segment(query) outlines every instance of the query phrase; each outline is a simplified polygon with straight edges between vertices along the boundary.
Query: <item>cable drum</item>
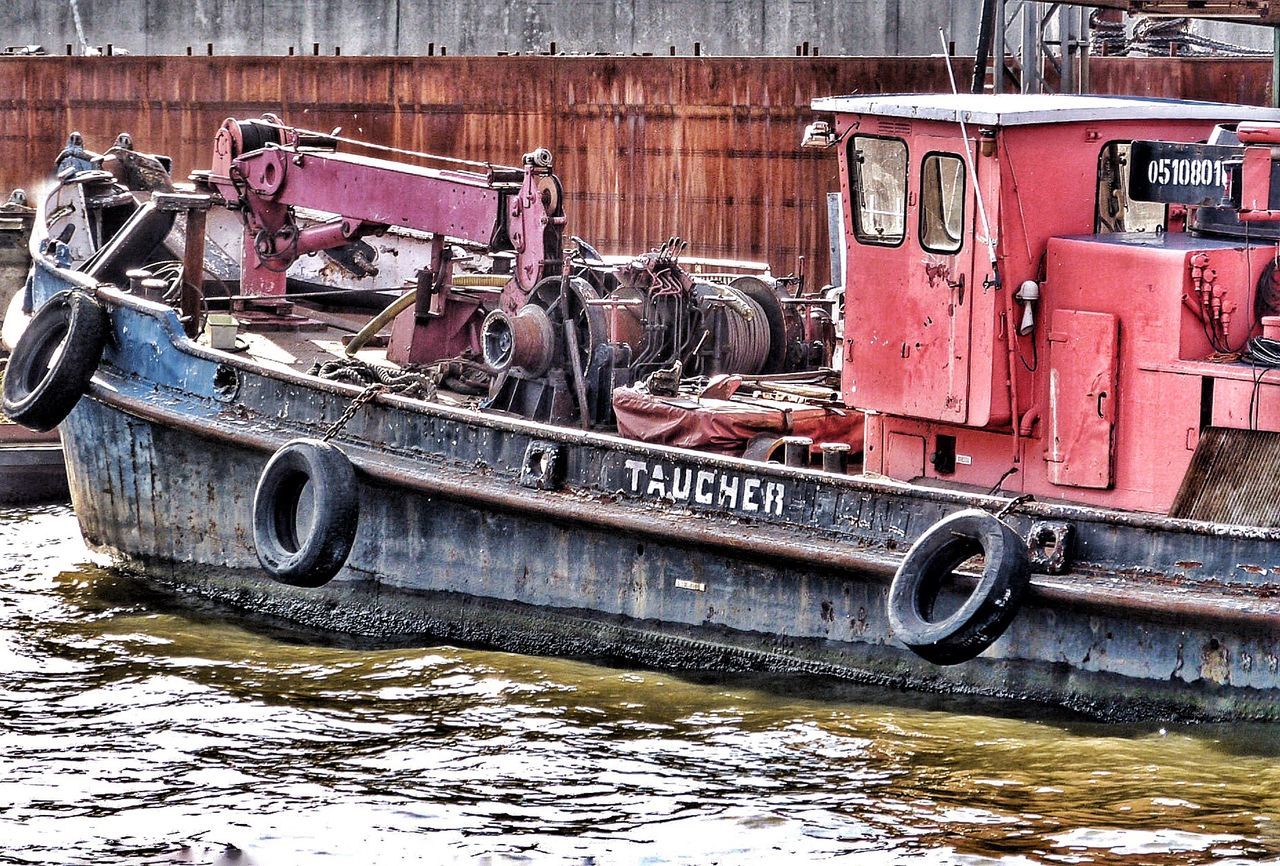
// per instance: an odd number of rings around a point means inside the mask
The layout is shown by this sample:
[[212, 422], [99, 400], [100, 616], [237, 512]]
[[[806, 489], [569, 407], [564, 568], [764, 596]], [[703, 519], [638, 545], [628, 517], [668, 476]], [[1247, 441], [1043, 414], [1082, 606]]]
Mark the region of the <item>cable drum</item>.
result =
[[698, 302], [703, 314], [703, 325], [708, 327], [716, 341], [713, 355], [718, 359], [713, 373], [757, 374], [763, 370], [770, 355], [771, 345], [770, 322], [762, 305], [749, 295], [734, 287], [697, 284]]

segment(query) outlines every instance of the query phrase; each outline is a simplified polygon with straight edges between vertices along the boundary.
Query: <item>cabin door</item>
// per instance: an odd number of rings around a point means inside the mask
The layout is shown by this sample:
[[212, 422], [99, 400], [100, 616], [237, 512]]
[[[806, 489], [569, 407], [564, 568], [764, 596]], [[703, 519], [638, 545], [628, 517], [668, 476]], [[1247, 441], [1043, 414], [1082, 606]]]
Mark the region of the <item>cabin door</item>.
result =
[[[970, 326], [973, 292], [972, 263], [976, 245], [973, 185], [957, 138], [916, 135], [908, 140], [912, 147], [867, 136], [853, 136], [849, 155], [855, 181], [851, 205], [852, 246], [846, 308], [847, 351], [854, 365], [854, 386], [846, 396], [853, 405], [892, 414], [962, 424], [968, 419]], [[903, 159], [906, 191], [901, 212], [892, 212], [893, 197], [885, 194], [886, 178], [897, 175], [883, 169], [886, 152], [896, 152]]]

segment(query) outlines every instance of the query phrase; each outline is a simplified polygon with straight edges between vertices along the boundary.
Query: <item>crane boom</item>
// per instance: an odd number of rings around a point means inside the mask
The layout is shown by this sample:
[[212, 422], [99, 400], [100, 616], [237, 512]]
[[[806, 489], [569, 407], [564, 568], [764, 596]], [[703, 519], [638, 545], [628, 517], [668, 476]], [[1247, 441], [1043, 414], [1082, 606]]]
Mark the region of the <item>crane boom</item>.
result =
[[[338, 151], [333, 137], [287, 126], [269, 114], [265, 120], [225, 120], [216, 138], [210, 180], [230, 206], [241, 209], [245, 227], [241, 258], [241, 291], [248, 295], [279, 295], [285, 292], [285, 271], [301, 255], [340, 247], [395, 225], [432, 235], [431, 264], [419, 278], [414, 316], [418, 323], [403, 360], [419, 361], [456, 354], [460, 349], [479, 346], [475, 309], [449, 309], [453, 299], [446, 237], [482, 245], [491, 253], [513, 253], [512, 276], [502, 293], [502, 307], [513, 311], [521, 307], [540, 278], [559, 267], [564, 224], [559, 181], [551, 171], [551, 154], [542, 148], [525, 155], [522, 168], [489, 166], [487, 172], [436, 169]], [[336, 214], [333, 220], [300, 228], [294, 220], [295, 207]], [[457, 298], [464, 306], [475, 307], [469, 299]]]

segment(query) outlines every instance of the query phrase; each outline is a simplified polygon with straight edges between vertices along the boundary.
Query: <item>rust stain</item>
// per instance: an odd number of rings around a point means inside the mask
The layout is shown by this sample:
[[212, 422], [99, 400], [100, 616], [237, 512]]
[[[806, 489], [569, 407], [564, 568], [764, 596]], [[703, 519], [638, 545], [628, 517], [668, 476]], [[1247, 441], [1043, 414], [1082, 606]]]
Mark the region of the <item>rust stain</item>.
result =
[[1228, 684], [1230, 677], [1230, 654], [1228, 648], [1215, 638], [1208, 641], [1202, 649], [1201, 658], [1201, 676], [1219, 684]]
[[939, 284], [950, 287], [951, 270], [948, 265], [944, 263], [926, 263], [924, 268], [925, 274], [931, 287], [934, 288], [940, 288]]
[[[408, 149], [513, 164], [537, 145], [551, 148], [566, 187], [571, 229], [607, 253], [645, 251], [675, 233], [693, 240], [691, 254], [764, 260], [787, 273], [802, 254], [817, 286], [829, 274], [824, 195], [838, 188], [835, 152], [799, 149], [799, 133], [814, 114], [808, 104], [813, 97], [845, 93], [948, 91], [946, 68], [940, 58], [870, 57], [741, 58], [635, 57], [114, 57], [5, 57], [0, 78], [0, 192], [42, 180], [70, 130], [81, 130], [92, 147], [105, 148], [120, 131], [129, 131], [140, 149], [172, 155], [178, 178], [209, 164], [214, 133], [224, 118], [274, 112], [293, 122], [324, 130], [342, 125], [347, 135]], [[1089, 63], [1094, 91], [1270, 104], [1269, 60], [1093, 59]], [[956, 76], [967, 76], [966, 61], [956, 57]]]

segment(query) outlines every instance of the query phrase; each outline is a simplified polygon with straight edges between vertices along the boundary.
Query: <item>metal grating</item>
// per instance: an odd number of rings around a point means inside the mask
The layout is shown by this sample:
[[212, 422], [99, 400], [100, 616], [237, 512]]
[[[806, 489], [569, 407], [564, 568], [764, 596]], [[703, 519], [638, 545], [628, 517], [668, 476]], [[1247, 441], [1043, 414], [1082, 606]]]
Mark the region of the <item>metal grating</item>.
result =
[[1270, 527], [1280, 526], [1280, 432], [1209, 427], [1203, 431], [1186, 475], [1171, 510], [1171, 516], [1224, 523]]

